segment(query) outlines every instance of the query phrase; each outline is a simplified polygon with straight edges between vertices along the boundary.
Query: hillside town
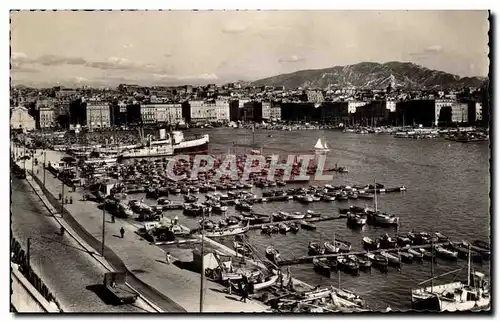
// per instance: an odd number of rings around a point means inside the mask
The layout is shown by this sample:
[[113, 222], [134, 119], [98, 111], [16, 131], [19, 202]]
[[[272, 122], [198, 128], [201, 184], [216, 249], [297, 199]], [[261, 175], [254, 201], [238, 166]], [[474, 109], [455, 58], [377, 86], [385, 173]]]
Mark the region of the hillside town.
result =
[[479, 88], [464, 88], [460, 90], [410, 90], [389, 86], [384, 90], [328, 87], [323, 89], [303, 88], [288, 89], [282, 86], [256, 86], [238, 82], [222, 85], [194, 86], [190, 85], [171, 87], [157, 86], [149, 87], [122, 84], [115, 88], [66, 88], [58, 87], [38, 89], [21, 86], [13, 87], [11, 91], [11, 127], [16, 130], [45, 129], [68, 129], [80, 127], [92, 130], [114, 127], [131, 127], [138, 126], [151, 127], [186, 124], [192, 127], [207, 125], [226, 125], [231, 122], [256, 123], [316, 123], [342, 127], [375, 126], [407, 126], [418, 125], [427, 127], [478, 126], [487, 127], [489, 122], [489, 107], [487, 87]]

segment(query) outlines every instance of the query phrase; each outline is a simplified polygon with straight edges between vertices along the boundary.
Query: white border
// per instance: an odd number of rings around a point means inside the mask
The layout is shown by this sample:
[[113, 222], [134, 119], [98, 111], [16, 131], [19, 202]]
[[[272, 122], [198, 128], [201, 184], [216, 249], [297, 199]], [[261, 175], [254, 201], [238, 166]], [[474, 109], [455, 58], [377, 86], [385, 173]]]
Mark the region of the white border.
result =
[[[308, 9], [335, 9], [339, 10], [346, 9], [418, 9], [422, 10], [439, 9], [491, 9], [496, 13], [500, 12], [498, 8], [500, 2], [491, 0], [458, 0], [443, 2], [430, 0], [408, 1], [397, 1], [381, 0], [375, 1], [363, 0], [350, 0], [342, 3], [325, 0], [312, 0], [290, 3], [283, 1], [258, 0], [234, 2], [234, 0], [202, 1], [175, 0], [164, 2], [143, 0], [139, 1], [104, 1], [100, 0], [74, 1], [40, 1], [5, 1], [1, 2], [2, 10], [0, 16], [2, 20], [1, 26], [3, 39], [8, 39], [9, 33], [9, 9], [33, 9], [37, 8], [64, 9], [82, 8], [89, 9], [156, 9], [160, 8], [181, 9], [263, 9]], [[13, 315], [7, 312], [10, 302], [9, 267], [6, 261], [0, 266], [1, 272], [2, 291], [1, 296], [3, 321], [14, 319]], [[9, 198], [9, 192], [8, 154], [5, 152], [0, 160], [0, 173], [2, 177], [1, 191], [4, 201]], [[9, 106], [4, 106], [1, 117], [5, 125], [2, 128], [5, 134], [1, 136], [0, 149], [7, 152], [9, 148], [8, 138], [9, 134], [9, 116], [8, 112]], [[9, 244], [6, 237], [11, 233], [6, 228], [10, 227], [9, 216], [9, 208], [2, 212], [5, 222], [5, 238], [1, 245], [3, 258], [7, 258], [9, 251]], [[1, 67], [4, 75], [9, 75], [9, 41], [4, 41], [0, 52], [3, 56]], [[0, 80], [4, 83], [1, 102], [9, 103], [8, 96], [9, 80], [6, 76]], [[416, 320], [417, 318], [410, 316], [395, 316], [407, 320]], [[138, 321], [145, 319], [140, 317], [128, 317], [124, 316], [129, 320]], [[100, 316], [93, 319], [116, 318], [111, 316]], [[494, 307], [497, 307], [498, 296], [494, 296]], [[497, 190], [494, 198], [499, 201], [500, 194]], [[498, 93], [498, 84], [494, 85], [494, 94]], [[352, 320], [360, 320], [366, 317], [355, 316]], [[83, 320], [90, 320], [92, 316], [87, 317], [77, 317]], [[496, 114], [494, 123], [497, 123], [500, 113]], [[379, 315], [375, 319], [385, 319], [388, 317]], [[196, 320], [195, 316], [189, 316], [186, 320]], [[71, 317], [67, 316], [60, 321], [69, 321]], [[500, 219], [496, 219], [495, 229], [499, 225]], [[466, 316], [470, 320], [474, 320], [478, 317]], [[244, 319], [244, 317], [231, 316], [230, 318]], [[36, 317], [29, 317], [25, 320], [35, 320]], [[445, 317], [445, 319], [453, 319], [456, 317]], [[499, 143], [495, 140], [496, 149]], [[3, 205], [10, 205], [6, 201]], [[251, 316], [246, 318], [256, 318]], [[338, 316], [333, 318], [343, 318]], [[171, 317], [161, 317], [170, 319]], [[219, 317], [210, 317], [214, 319]]]

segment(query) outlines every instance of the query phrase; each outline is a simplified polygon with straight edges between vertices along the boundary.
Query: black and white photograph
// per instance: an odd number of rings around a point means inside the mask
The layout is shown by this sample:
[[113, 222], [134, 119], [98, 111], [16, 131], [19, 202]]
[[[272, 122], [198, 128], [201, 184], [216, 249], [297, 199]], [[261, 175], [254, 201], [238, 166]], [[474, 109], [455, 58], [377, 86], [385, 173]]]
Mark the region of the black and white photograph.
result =
[[10, 10], [9, 158], [10, 222], [10, 312], [48, 314], [75, 313], [179, 313], [354, 314], [361, 312], [407, 313], [492, 313], [492, 175], [490, 130], [492, 122], [491, 47], [492, 11], [478, 10], [199, 10]]

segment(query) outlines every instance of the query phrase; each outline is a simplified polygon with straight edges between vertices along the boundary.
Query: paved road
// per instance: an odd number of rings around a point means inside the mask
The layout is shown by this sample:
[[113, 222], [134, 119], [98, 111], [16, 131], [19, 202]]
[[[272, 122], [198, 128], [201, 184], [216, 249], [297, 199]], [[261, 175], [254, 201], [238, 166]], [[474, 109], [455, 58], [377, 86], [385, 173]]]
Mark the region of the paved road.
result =
[[31, 261], [33, 268], [46, 284], [48, 288], [55, 296], [65, 312], [132, 312], [137, 313], [150, 311], [150, 307], [139, 298], [135, 304], [115, 306], [102, 299], [102, 292], [99, 286], [106, 271], [98, 262], [82, 249], [80, 245], [67, 234], [63, 236], [59, 235], [59, 226], [27, 183], [12, 176], [11, 193], [12, 231], [15, 238], [21, 243], [22, 247], [26, 250], [27, 238], [31, 236]]

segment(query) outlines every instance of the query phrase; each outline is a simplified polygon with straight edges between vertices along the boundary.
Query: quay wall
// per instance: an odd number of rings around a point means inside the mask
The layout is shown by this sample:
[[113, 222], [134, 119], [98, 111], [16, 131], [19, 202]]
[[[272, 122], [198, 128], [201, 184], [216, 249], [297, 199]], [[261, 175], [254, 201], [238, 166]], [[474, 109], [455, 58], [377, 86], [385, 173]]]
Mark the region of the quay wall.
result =
[[14, 312], [19, 313], [59, 313], [60, 311], [55, 303], [47, 301], [42, 294], [40, 294], [37, 290], [23, 275], [19, 270], [19, 266], [17, 264], [11, 263], [11, 305]]

